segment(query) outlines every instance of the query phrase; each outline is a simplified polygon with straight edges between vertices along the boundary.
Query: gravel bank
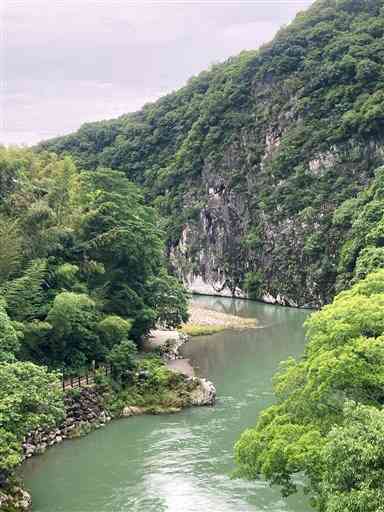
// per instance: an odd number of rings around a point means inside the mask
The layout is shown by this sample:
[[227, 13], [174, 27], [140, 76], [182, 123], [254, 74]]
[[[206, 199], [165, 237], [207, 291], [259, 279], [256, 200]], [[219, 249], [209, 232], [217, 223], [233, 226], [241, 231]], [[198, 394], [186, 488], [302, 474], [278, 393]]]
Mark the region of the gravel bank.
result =
[[221, 312], [211, 309], [203, 308], [191, 303], [189, 310], [190, 317], [188, 322], [183, 326], [182, 330], [188, 333], [188, 328], [199, 327], [206, 327], [208, 331], [211, 327], [213, 331], [217, 330], [232, 329], [234, 328], [239, 329], [257, 328], [257, 323], [255, 319], [249, 318], [245, 318]]

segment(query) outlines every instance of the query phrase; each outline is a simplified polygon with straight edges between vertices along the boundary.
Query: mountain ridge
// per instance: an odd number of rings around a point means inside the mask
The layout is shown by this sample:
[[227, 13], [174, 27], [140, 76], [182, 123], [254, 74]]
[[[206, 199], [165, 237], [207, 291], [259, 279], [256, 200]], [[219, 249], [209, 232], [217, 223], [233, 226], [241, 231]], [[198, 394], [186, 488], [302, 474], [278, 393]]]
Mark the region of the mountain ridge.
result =
[[372, 183], [375, 170], [384, 163], [383, 129], [384, 125], [384, 13], [382, 0], [320, 0], [277, 34], [273, 41], [258, 50], [243, 52], [191, 79], [185, 87], [145, 106], [141, 111], [113, 120], [83, 125], [77, 133], [40, 143], [39, 148], [73, 156], [81, 168], [105, 167], [124, 171], [128, 178], [143, 187], [148, 202], [156, 206], [164, 217], [170, 263], [192, 289], [219, 294], [242, 295], [293, 306], [318, 306], [330, 301], [338, 286], [345, 286], [353, 277], [353, 267], [340, 285], [339, 273], [340, 255], [351, 226], [334, 223], [334, 214], [345, 201], [355, 197]]

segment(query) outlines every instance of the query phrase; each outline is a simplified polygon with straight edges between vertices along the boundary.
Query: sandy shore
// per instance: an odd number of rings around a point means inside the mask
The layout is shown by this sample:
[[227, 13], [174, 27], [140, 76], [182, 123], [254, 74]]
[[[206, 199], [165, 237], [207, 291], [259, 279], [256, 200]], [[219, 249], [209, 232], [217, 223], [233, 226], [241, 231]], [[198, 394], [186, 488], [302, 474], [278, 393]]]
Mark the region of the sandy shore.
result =
[[[145, 340], [144, 347], [145, 351], [161, 350], [164, 349], [164, 357], [167, 361], [167, 366], [170, 370], [182, 373], [190, 377], [194, 377], [195, 373], [194, 369], [189, 359], [179, 358], [178, 353], [180, 347], [185, 343], [186, 339], [185, 334], [189, 336], [204, 335], [213, 334], [228, 329], [244, 329], [255, 328], [257, 324], [255, 319], [244, 318], [190, 304], [189, 312], [190, 316], [189, 321], [179, 330], [162, 330], [160, 329], [151, 331], [150, 336]], [[167, 348], [171, 348], [170, 353], [167, 354]]]
[[181, 373], [189, 377], [195, 377], [195, 371], [189, 359], [178, 359], [174, 360], [168, 361], [167, 366], [170, 370]]
[[179, 358], [178, 353], [179, 348], [185, 343], [188, 338], [184, 334], [177, 330], [162, 330], [158, 329], [156, 330], [152, 330], [149, 337], [145, 341], [143, 347], [144, 351], [149, 352], [160, 349], [165, 349], [167, 346], [176, 351], [172, 355], [177, 358], [169, 359], [166, 354], [163, 356], [166, 361], [166, 366], [173, 371], [182, 373], [189, 377], [195, 377], [195, 372], [193, 367], [188, 359]]
[[257, 323], [255, 319], [249, 318], [245, 318], [221, 312], [211, 309], [203, 308], [191, 303], [189, 310], [190, 318], [186, 325], [216, 326], [221, 327], [224, 329], [235, 328], [249, 328], [256, 327]]

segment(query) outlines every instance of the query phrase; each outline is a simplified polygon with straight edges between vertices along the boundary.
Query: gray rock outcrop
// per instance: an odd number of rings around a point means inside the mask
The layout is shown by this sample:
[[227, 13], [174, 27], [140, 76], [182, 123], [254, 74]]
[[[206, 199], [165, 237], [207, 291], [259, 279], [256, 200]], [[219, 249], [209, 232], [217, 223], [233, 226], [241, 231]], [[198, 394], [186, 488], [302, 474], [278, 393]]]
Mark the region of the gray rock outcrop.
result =
[[191, 405], [196, 406], [213, 406], [216, 401], [216, 389], [212, 382], [206, 379], [202, 378], [196, 378], [192, 378], [197, 384], [191, 393]]

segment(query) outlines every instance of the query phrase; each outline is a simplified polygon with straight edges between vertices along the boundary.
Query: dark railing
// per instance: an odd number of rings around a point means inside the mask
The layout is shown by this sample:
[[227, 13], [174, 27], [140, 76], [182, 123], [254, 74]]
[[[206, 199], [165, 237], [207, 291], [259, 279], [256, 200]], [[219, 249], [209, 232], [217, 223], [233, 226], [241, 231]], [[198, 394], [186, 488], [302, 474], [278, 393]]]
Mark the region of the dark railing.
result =
[[111, 365], [104, 365], [86, 371], [86, 373], [79, 375], [67, 377], [63, 376], [62, 383], [62, 387], [63, 391], [70, 389], [79, 388], [94, 384], [96, 375], [102, 373], [106, 376], [111, 374]]

